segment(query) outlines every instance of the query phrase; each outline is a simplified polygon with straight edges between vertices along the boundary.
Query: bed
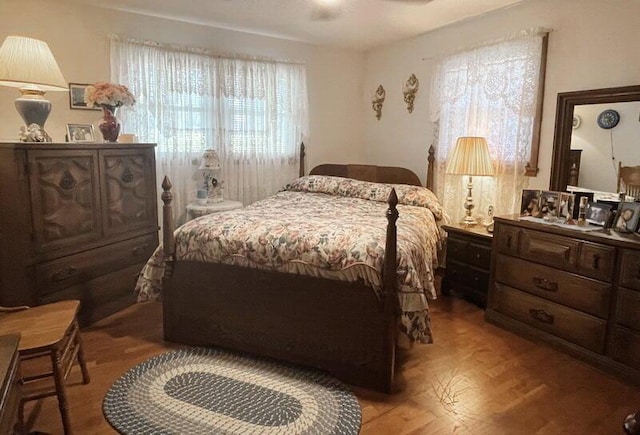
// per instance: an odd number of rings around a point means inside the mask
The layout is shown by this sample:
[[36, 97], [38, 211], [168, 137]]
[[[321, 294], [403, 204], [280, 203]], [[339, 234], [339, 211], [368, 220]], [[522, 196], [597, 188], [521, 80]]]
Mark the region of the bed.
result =
[[[218, 346], [327, 370], [345, 382], [385, 392], [391, 391], [394, 375], [396, 336], [399, 325], [417, 341], [430, 342], [428, 310], [423, 318], [401, 310], [403, 303], [421, 300], [428, 293], [433, 296], [433, 269], [429, 270], [420, 292], [412, 291], [408, 281], [417, 276], [424, 281], [424, 263], [437, 263], [432, 255], [413, 264], [398, 254], [398, 242], [402, 252], [409, 250], [417, 251], [417, 243], [406, 239], [409, 231], [420, 237], [421, 232], [413, 220], [415, 192], [423, 195], [418, 176], [408, 169], [363, 165], [321, 165], [310, 171], [310, 176], [298, 179], [285, 190], [255, 206], [200, 218], [174, 230], [173, 222], [171, 184], [166, 177], [163, 183], [163, 248], [155, 254], [156, 270], [149, 264], [143, 269], [162, 273], [162, 290], [164, 334], [166, 340], [191, 345]], [[378, 241], [369, 243], [365, 255], [346, 247], [341, 252], [341, 263], [326, 275], [303, 257], [313, 251], [325, 252], [324, 262], [329, 263], [333, 251], [311, 246], [298, 249], [301, 261], [294, 260], [278, 247], [291, 243], [274, 231], [290, 230], [297, 225], [326, 225], [318, 234], [333, 234], [331, 226], [324, 218], [342, 214], [324, 203], [328, 191], [340, 191], [335, 201], [349, 220], [333, 227], [342, 229], [340, 237], [374, 238], [358, 231], [353, 204], [370, 216], [387, 216], [359, 227], [370, 227]], [[264, 224], [270, 231], [252, 242], [247, 230], [241, 230], [231, 242], [223, 238], [235, 230], [236, 223], [253, 222], [260, 215], [269, 215]], [[437, 220], [442, 220], [444, 213], [436, 203], [427, 212], [418, 209], [419, 214], [433, 215], [434, 226], [429, 232], [441, 234]], [[344, 279], [331, 274], [346, 271], [347, 275], [355, 270], [365, 271], [360, 276]], [[432, 185], [433, 149], [430, 149], [427, 185]], [[235, 247], [253, 245], [258, 247], [250, 253], [236, 254]], [[400, 212], [407, 224], [399, 233], [396, 223]], [[395, 186], [368, 184], [364, 182], [391, 183]], [[440, 245], [443, 240], [439, 237], [428, 243]], [[310, 217], [301, 223], [300, 216], [306, 213]], [[385, 195], [386, 203], [380, 203], [381, 195]], [[214, 248], [196, 248], [201, 244]]]

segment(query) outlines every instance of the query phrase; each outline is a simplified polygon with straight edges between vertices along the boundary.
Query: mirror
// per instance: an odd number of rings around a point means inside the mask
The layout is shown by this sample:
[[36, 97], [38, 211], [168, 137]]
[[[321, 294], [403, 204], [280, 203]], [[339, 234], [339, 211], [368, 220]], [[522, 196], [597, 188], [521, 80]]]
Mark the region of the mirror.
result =
[[[640, 86], [623, 87], [558, 93], [550, 185], [551, 190], [564, 191], [570, 182], [592, 190], [616, 191], [618, 161], [622, 161], [624, 165], [640, 165], [640, 158], [637, 151], [630, 153], [637, 144], [640, 133]], [[605, 129], [597, 125], [598, 115], [607, 109], [615, 109], [620, 115], [620, 123], [613, 128]], [[606, 117], [601, 121], [607, 127], [607, 121], [615, 123], [615, 117]], [[600, 161], [600, 169], [594, 174], [594, 169], [596, 160]], [[578, 115], [579, 119], [574, 125], [574, 114]], [[629, 143], [631, 137], [635, 138], [635, 143]], [[634, 128], [635, 132], [629, 133]]]

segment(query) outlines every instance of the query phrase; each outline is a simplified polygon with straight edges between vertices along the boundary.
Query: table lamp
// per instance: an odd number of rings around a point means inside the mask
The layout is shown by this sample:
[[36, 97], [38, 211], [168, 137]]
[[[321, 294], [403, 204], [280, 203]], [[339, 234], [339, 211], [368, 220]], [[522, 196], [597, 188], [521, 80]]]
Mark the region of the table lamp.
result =
[[467, 183], [468, 192], [464, 207], [466, 211], [466, 215], [463, 221], [465, 225], [473, 226], [476, 222], [472, 215], [473, 204], [472, 191], [473, 185], [472, 176], [490, 176], [494, 175], [494, 169], [489, 152], [486, 139], [482, 137], [459, 137], [457, 141], [456, 145], [453, 151], [449, 156], [446, 168], [446, 173], [458, 175], [469, 175], [468, 185]]
[[219, 157], [216, 151], [217, 150], [209, 149], [204, 152], [201, 164], [199, 168], [202, 173], [204, 180], [203, 187], [206, 193], [206, 203], [210, 204], [223, 201], [223, 193], [222, 182], [216, 177], [222, 168]]
[[51, 138], [44, 132], [44, 125], [51, 110], [51, 103], [43, 97], [46, 91], [68, 91], [67, 84], [47, 43], [36, 39], [18, 36], [8, 36], [0, 47], [0, 85], [19, 88], [21, 96], [15, 100], [16, 109], [24, 121], [28, 130], [34, 129], [31, 125], [36, 124], [39, 128], [37, 134], [22, 138], [26, 141], [33, 141], [50, 142]]

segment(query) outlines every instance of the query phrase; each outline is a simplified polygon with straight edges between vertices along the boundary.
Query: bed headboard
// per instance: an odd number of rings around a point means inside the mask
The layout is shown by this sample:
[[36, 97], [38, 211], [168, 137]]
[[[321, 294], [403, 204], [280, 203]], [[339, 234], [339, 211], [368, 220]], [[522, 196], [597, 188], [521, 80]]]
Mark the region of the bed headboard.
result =
[[[397, 184], [422, 185], [419, 178], [416, 173], [408, 169], [399, 167], [367, 165], [351, 164], [323, 164], [313, 168], [308, 175], [325, 175], [345, 177], [366, 181], [385, 183]], [[432, 145], [429, 150], [426, 187], [433, 190], [434, 158], [435, 151]], [[301, 152], [302, 162], [304, 157], [304, 145], [302, 145]], [[300, 173], [302, 177], [304, 173], [304, 168], [301, 163]]]
[[412, 171], [408, 169], [399, 167], [392, 167], [368, 165], [348, 164], [325, 164], [314, 167], [310, 172], [310, 175], [327, 175], [351, 178], [359, 180], [384, 183], [398, 184], [421, 185], [419, 177]]

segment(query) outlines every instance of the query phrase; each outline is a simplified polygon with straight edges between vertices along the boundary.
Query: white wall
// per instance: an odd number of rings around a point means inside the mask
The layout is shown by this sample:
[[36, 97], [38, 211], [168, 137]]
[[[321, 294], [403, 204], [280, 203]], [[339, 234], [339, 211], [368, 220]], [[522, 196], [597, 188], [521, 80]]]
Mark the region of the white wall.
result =
[[[633, 166], [640, 165], [640, 124], [639, 120], [640, 112], [640, 102], [624, 102], [626, 103], [583, 105], [575, 106], [574, 115], [580, 116], [581, 120], [580, 126], [572, 131], [571, 149], [582, 149], [578, 185], [585, 188], [609, 192], [616, 192], [617, 184], [618, 163], [622, 162], [623, 166]], [[606, 109], [614, 109], [620, 113], [620, 123], [614, 129], [601, 129], [597, 123], [597, 116]]]
[[[361, 162], [363, 122], [360, 108], [361, 102], [364, 55], [355, 51], [325, 48], [313, 45], [175, 21], [78, 5], [60, 0], [0, 0], [0, 41], [12, 34], [34, 37], [48, 43], [67, 81], [77, 83], [89, 83], [109, 79], [109, 44], [107, 36], [113, 33], [161, 42], [174, 43], [228, 52], [244, 53], [305, 62], [307, 66], [310, 109], [310, 138], [307, 144], [307, 170], [319, 163], [334, 162]], [[93, 111], [69, 110], [68, 93], [50, 91], [47, 95], [54, 106], [45, 128], [55, 141], [63, 141], [66, 123], [95, 123], [101, 113]], [[15, 140], [22, 121], [15, 110], [13, 101], [19, 95], [17, 89], [0, 87], [0, 141]]]
[[[370, 106], [370, 95], [382, 83], [387, 92], [382, 119], [378, 122], [370, 109], [365, 115], [365, 150], [369, 163], [398, 165], [409, 167], [423, 177], [426, 160], [426, 148], [432, 142], [433, 126], [428, 120], [428, 103], [432, 68], [437, 58], [480, 43], [501, 38], [525, 29], [541, 26], [553, 29], [549, 42], [538, 176], [530, 180], [531, 188], [548, 188], [550, 175], [557, 92], [561, 92], [636, 84], [640, 83], [640, 58], [637, 54], [640, 31], [640, 0], [528, 0], [518, 5], [450, 26], [407, 40], [369, 51], [365, 60], [363, 107]], [[402, 98], [401, 85], [414, 72], [421, 84], [414, 112], [407, 114]]]

